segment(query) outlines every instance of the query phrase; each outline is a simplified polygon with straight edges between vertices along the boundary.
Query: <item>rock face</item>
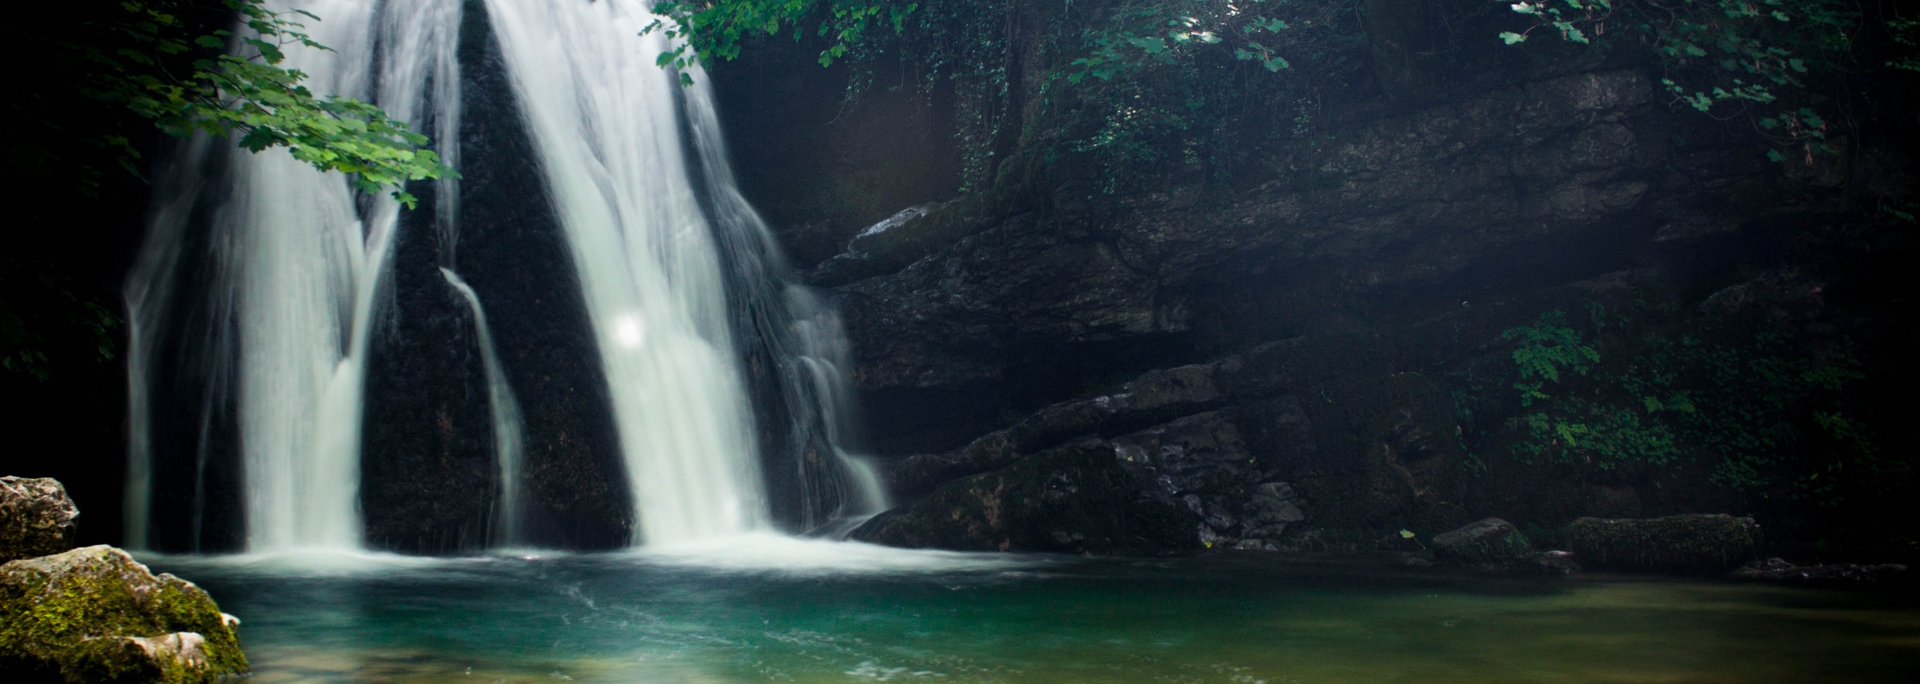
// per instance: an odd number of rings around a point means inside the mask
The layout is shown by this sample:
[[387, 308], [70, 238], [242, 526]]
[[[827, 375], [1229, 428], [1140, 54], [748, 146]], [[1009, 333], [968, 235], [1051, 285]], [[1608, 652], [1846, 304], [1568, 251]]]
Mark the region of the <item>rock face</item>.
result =
[[1487, 93], [1458, 103], [1336, 127], [1320, 142], [1272, 158], [1274, 181], [1243, 192], [1224, 204], [1197, 203], [1201, 187], [1176, 187], [1091, 208], [1068, 192], [1030, 208], [1008, 207], [1000, 220], [896, 271], [839, 286], [864, 389], [929, 388], [1007, 381], [1026, 364], [1091, 344], [1197, 332], [1195, 327], [1235, 326], [1231, 310], [1244, 304], [1218, 287], [1292, 272], [1314, 279], [1314, 286], [1284, 284], [1297, 299], [1284, 308], [1317, 309], [1350, 297], [1443, 283], [1534, 246], [1575, 243], [1596, 231], [1631, 231], [1656, 206], [1672, 219], [1672, 231], [1710, 232], [1722, 222], [1679, 205], [1678, 195], [1711, 178], [1721, 184], [1722, 196], [1755, 194], [1762, 162], [1731, 166], [1719, 154], [1676, 155], [1649, 118], [1653, 85], [1639, 73], [1619, 71], [1565, 76]]
[[34, 479], [6, 476], [0, 478], [0, 562], [58, 553], [72, 548], [78, 510], [59, 481], [49, 478]]
[[1432, 548], [1435, 555], [1440, 561], [1464, 565], [1495, 566], [1503, 567], [1518, 563], [1533, 555], [1532, 546], [1523, 534], [1512, 524], [1500, 518], [1487, 518], [1433, 537]]
[[1728, 574], [1729, 579], [1756, 582], [1769, 582], [1816, 585], [1858, 586], [1884, 583], [1896, 579], [1906, 579], [1907, 566], [1899, 564], [1886, 564], [1870, 565], [1846, 564], [1798, 566], [1779, 558], [1771, 558], [1764, 561], [1754, 561]]
[[1688, 514], [1649, 519], [1618, 519], [1580, 518], [1568, 526], [1566, 533], [1574, 552], [1586, 563], [1604, 568], [1674, 572], [1725, 572], [1756, 558], [1762, 538], [1760, 527], [1753, 519], [1719, 514]]
[[1119, 466], [1108, 443], [1089, 438], [1035, 454], [1003, 469], [950, 482], [911, 506], [880, 515], [854, 531], [852, 539], [901, 547], [989, 551], [1044, 551], [1125, 555], [1143, 555], [1189, 550], [1200, 546], [1193, 532], [1197, 517], [1183, 510], [1141, 496], [1132, 478]]
[[202, 589], [169, 574], [154, 575], [121, 550], [108, 546], [91, 546], [54, 555], [9, 562], [0, 568], [0, 611], [9, 617], [0, 632], [0, 670], [25, 674], [29, 681], [106, 682], [210, 682], [219, 676], [245, 673], [249, 667], [227, 618]]
[[895, 464], [888, 473], [889, 485], [898, 495], [917, 496], [946, 481], [1003, 467], [1026, 453], [1057, 444], [1068, 438], [1092, 433], [1115, 434], [1218, 406], [1226, 396], [1214, 383], [1214, 365], [1194, 365], [1148, 372], [1115, 392], [1045, 407], [1017, 423], [1014, 427], [989, 433], [956, 450], [941, 454], [914, 455]]

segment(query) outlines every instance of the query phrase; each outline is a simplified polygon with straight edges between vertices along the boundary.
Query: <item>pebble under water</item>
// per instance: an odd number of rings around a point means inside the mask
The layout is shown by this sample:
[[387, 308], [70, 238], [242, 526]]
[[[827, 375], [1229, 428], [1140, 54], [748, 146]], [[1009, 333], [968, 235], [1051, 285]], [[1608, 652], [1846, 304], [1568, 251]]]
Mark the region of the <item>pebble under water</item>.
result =
[[1265, 555], [1236, 558], [1134, 560], [908, 551], [845, 543], [751, 536], [664, 550], [574, 555], [537, 551], [436, 559], [373, 555], [147, 556], [145, 562], [198, 583], [237, 617], [257, 684], [301, 682], [865, 682], [1154, 682], [1254, 684], [1364, 682], [1920, 682], [1920, 609], [1854, 593], [1595, 574], [1562, 579], [1523, 579], [1393, 567], [1390, 558], [1329, 560]]

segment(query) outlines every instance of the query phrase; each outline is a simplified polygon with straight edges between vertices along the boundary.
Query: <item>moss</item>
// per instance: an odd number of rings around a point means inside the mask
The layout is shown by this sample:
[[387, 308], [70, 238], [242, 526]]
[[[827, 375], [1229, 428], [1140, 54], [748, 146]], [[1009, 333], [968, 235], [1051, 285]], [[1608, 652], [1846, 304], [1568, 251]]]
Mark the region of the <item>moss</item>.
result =
[[[219, 675], [244, 673], [249, 667], [237, 639], [213, 600], [197, 586], [168, 574], [155, 576], [124, 552], [108, 546], [92, 546], [53, 556], [12, 562], [0, 569], [0, 611], [12, 616], [0, 629], [0, 663], [57, 667], [68, 681], [122, 681], [209, 682]], [[205, 667], [187, 667], [174, 662], [140, 665], [144, 657], [138, 644], [108, 637], [156, 637], [188, 631], [204, 638]]]
[[1528, 540], [1515, 526], [1499, 518], [1488, 518], [1433, 537], [1433, 552], [1442, 561], [1471, 565], [1509, 565], [1524, 559], [1534, 552]]
[[1757, 558], [1761, 539], [1761, 529], [1751, 518], [1716, 515], [1690, 514], [1650, 519], [1620, 519], [1580, 518], [1568, 526], [1566, 535], [1573, 550], [1583, 563], [1610, 568], [1681, 572], [1723, 572]]

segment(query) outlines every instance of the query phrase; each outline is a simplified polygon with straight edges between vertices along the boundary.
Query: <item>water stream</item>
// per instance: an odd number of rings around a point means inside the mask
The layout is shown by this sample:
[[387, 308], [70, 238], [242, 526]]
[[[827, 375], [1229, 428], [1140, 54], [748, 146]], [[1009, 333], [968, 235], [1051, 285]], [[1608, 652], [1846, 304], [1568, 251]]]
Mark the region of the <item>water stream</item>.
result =
[[[631, 544], [674, 543], [769, 529], [833, 531], [879, 511], [886, 502], [868, 466], [857, 457], [858, 427], [847, 388], [848, 355], [835, 313], [793, 280], [765, 226], [735, 188], [706, 76], [695, 71], [691, 88], [654, 60], [668, 45], [661, 35], [640, 35], [654, 19], [641, 0], [430, 0], [412, 3], [324, 0], [300, 5], [323, 18], [307, 30], [333, 51], [291, 50], [288, 65], [306, 73], [314, 90], [370, 100], [416, 129], [434, 133], [443, 158], [460, 158], [462, 12], [483, 11], [531, 149], [530, 160], [559, 224], [573, 272], [541, 273], [546, 283], [579, 289], [599, 370], [634, 512]], [[440, 260], [432, 266], [393, 263], [394, 246], [416, 225], [390, 197], [354, 192], [340, 174], [320, 174], [278, 149], [254, 155], [219, 141], [197, 140], [185, 146], [162, 175], [147, 243], [128, 282], [131, 440], [127, 509], [130, 546], [200, 550], [222, 474], [236, 470], [242, 505], [221, 520], [243, 520], [245, 550], [362, 546], [359, 483], [370, 342], [390, 328], [393, 309], [393, 268], [438, 268], [478, 325], [498, 482], [493, 495], [493, 544], [518, 544], [527, 489], [518, 483], [528, 445], [503, 345], [487, 327], [475, 289], [488, 275], [458, 265], [462, 188], [453, 177], [437, 183], [433, 221]], [[762, 445], [743, 361], [764, 356], [776, 367], [783, 437]], [[155, 532], [154, 511], [179, 508], [155, 493], [192, 488], [191, 541]], [[766, 478], [800, 493], [776, 517]], [[238, 451], [237, 466], [224, 465], [222, 450]]]
[[260, 683], [564, 682], [1165, 682], [1232, 684], [1658, 682], [1911, 682], [1920, 672], [1920, 608], [1856, 594], [1680, 580], [1591, 575], [1568, 579], [1532, 579], [1390, 568], [1384, 559], [1319, 560], [1261, 555], [1240, 559], [1142, 561], [904, 551], [842, 543], [751, 537], [696, 546], [603, 555], [520, 555], [438, 560], [364, 556], [330, 565], [310, 557], [161, 560], [158, 565], [204, 585], [244, 622], [239, 630]]

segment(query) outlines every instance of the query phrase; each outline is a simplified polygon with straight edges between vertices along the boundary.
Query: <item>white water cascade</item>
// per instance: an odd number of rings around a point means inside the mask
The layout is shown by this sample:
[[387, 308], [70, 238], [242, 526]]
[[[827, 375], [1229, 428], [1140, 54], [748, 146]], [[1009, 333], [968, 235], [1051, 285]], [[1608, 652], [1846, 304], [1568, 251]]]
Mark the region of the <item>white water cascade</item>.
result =
[[[168, 316], [173, 299], [181, 295], [187, 231], [198, 203], [212, 204], [210, 249], [215, 252], [211, 289], [212, 329], [203, 331], [209, 377], [229, 379], [237, 418], [245, 494], [246, 548], [259, 551], [307, 547], [353, 548], [362, 545], [357, 508], [362, 392], [375, 295], [386, 268], [401, 206], [387, 195], [357, 198], [343, 174], [320, 174], [281, 149], [252, 154], [226, 141], [196, 140], [169, 170], [141, 253], [128, 280], [131, 432], [127, 539], [137, 548], [147, 542], [152, 465], [153, 404], [149, 384], [167, 328], [184, 323]], [[289, 48], [284, 66], [305, 72], [312, 90], [375, 101], [397, 120], [419, 123], [428, 82], [453, 88], [459, 0], [383, 4], [366, 0], [302, 0], [299, 7], [324, 19], [306, 22], [306, 32], [333, 51]], [[276, 11], [291, 9], [278, 0], [267, 3]], [[222, 184], [207, 178], [221, 168]], [[211, 398], [201, 415], [215, 413]]]
[[[641, 35], [654, 19], [643, 0], [483, 0], [487, 17], [575, 273], [553, 275], [557, 282], [578, 282], [605, 381], [615, 437], [635, 507], [633, 544], [674, 544], [774, 528], [765, 476], [793, 477], [802, 491], [798, 529], [833, 531], [878, 512], [885, 504], [876, 476], [846, 448], [854, 434], [846, 343], [835, 312], [791, 279], [768, 230], [734, 186], [705, 74], [694, 70], [692, 88], [654, 61], [670, 45], [659, 34]], [[388, 197], [354, 193], [339, 174], [319, 174], [278, 150], [253, 156], [223, 140], [195, 140], [163, 176], [148, 241], [128, 283], [132, 441], [128, 499], [129, 540], [149, 539], [159, 417], [181, 421], [155, 402], [157, 378], [204, 387], [199, 419], [209, 427], [231, 410], [243, 474], [247, 550], [360, 546], [358, 482], [369, 343], [393, 288], [389, 274], [402, 209]], [[308, 73], [314, 90], [368, 99], [419, 130], [430, 123], [443, 159], [458, 159], [461, 0], [315, 0], [300, 7], [324, 18], [307, 30], [334, 51], [289, 50], [289, 65]], [[532, 454], [509, 380], [511, 359], [496, 351], [479, 296], [450, 260], [439, 265], [441, 278], [463, 299], [480, 336], [499, 485], [494, 493], [491, 544], [523, 545], [519, 513], [532, 496], [519, 480]], [[762, 312], [754, 338], [775, 360], [796, 443], [825, 447], [838, 466], [764, 474], [733, 302]], [[447, 255], [459, 239], [458, 182], [448, 178], [438, 185], [437, 220]], [[211, 428], [202, 426], [196, 463], [204, 467]], [[200, 247], [212, 267], [188, 267]]]
[[668, 46], [658, 35], [639, 36], [654, 19], [637, 0], [487, 0], [493, 24], [573, 256], [611, 390], [614, 419], [638, 511], [639, 543], [671, 543], [763, 528], [769, 524], [743, 378], [735, 355], [719, 255], [689, 176], [680, 138], [676, 75], [657, 66], [654, 58]]
[[520, 479], [524, 451], [523, 418], [494, 345], [490, 327], [477, 293], [452, 269], [441, 267], [441, 274], [466, 302], [476, 324], [493, 423], [496, 464], [500, 478], [494, 509], [491, 541], [497, 546], [517, 546], [525, 542], [521, 534]]

